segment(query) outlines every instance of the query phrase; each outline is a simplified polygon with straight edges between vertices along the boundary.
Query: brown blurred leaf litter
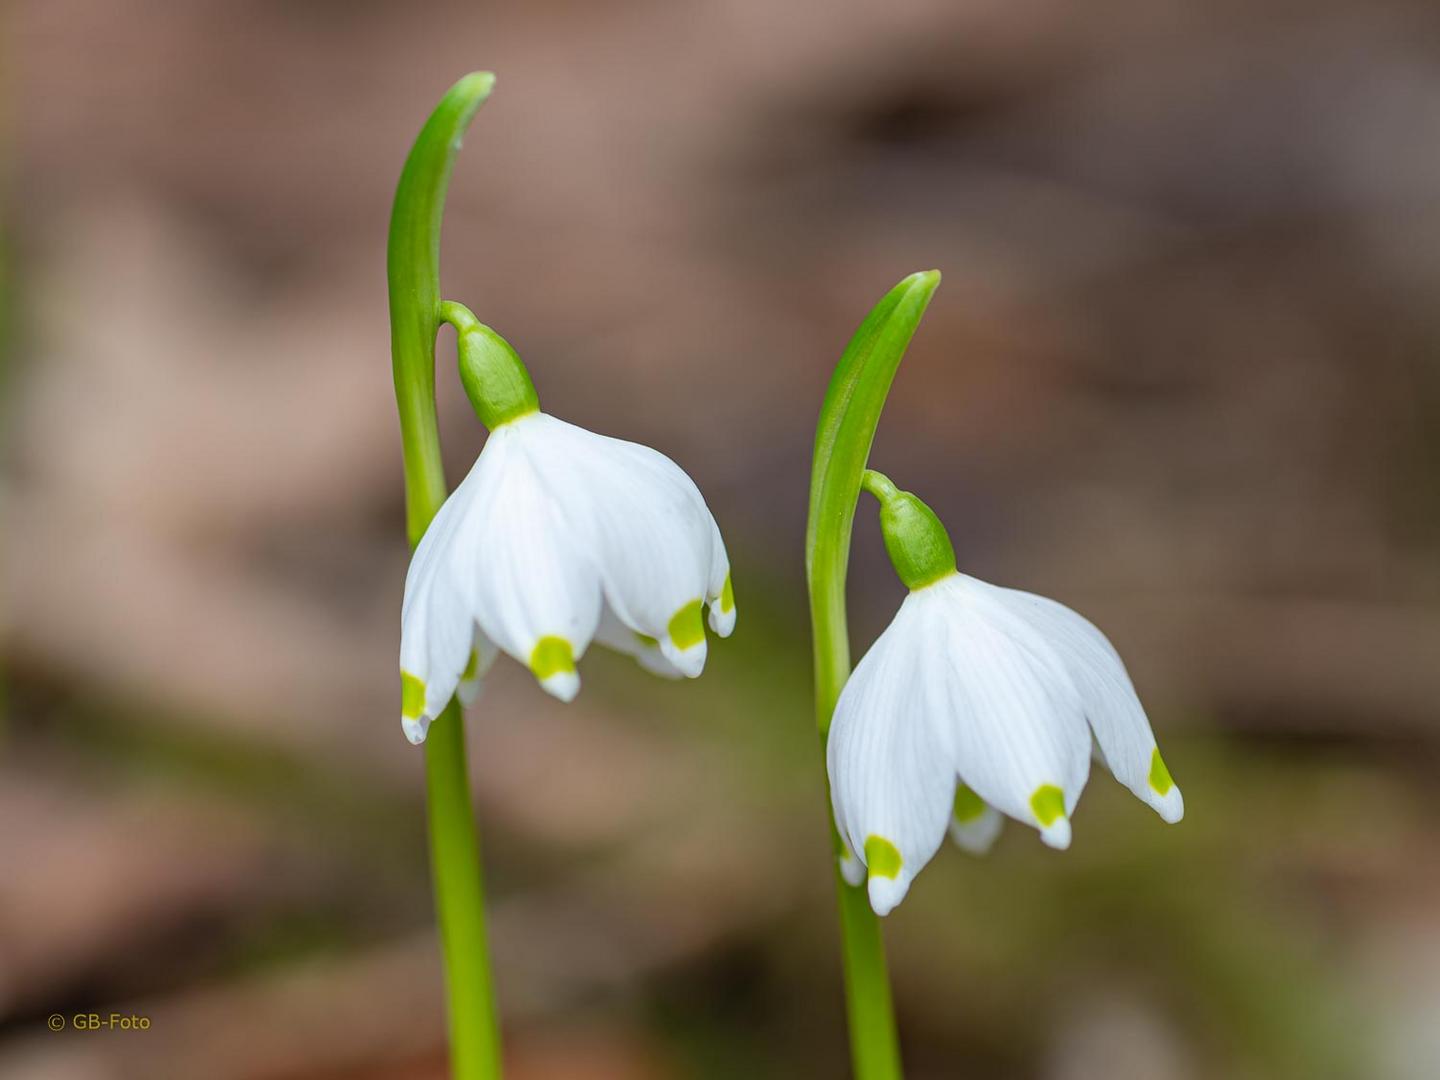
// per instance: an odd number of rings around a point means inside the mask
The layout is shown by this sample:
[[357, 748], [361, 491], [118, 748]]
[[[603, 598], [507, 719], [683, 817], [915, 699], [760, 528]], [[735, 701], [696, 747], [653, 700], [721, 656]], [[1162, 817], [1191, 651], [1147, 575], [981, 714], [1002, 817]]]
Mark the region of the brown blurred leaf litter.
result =
[[[939, 867], [890, 934], [911, 1075], [996, 1077], [1431, 1076], [1440, 1068], [1437, 844], [1426, 826], [1440, 692], [1439, 352], [1440, 35], [1429, 5], [1332, 3], [1317, 8], [891, 4], [534, 5], [498, 12], [441, 4], [424, 26], [390, 6], [19, 4], [7, 395], [3, 643], [7, 686], [0, 805], [0, 1077], [439, 1077], [444, 1061], [415, 757], [393, 729], [394, 619], [405, 564], [380, 265], [388, 190], [416, 119], [453, 72], [494, 66], [504, 88], [473, 131], [451, 194], [455, 234], [483, 239], [445, 252], [445, 276], [523, 351], [556, 413], [664, 446], [709, 492], [755, 606], [689, 701], [602, 661], [595, 696], [567, 712], [502, 674], [469, 719], [514, 1077], [832, 1076], [844, 1065], [808, 728], [797, 571], [808, 442], [826, 373], [875, 287], [922, 263], [947, 275], [877, 441], [876, 462], [930, 492], [974, 571], [1048, 592], [1093, 613], [1131, 662], [1195, 807], [1173, 848], [1094, 799], [1086, 813], [1108, 818], [1062, 865], [1011, 841], [989, 862]], [[857, 649], [887, 602], [878, 538], [856, 530]], [[147, 1033], [49, 1033], [47, 1013], [116, 1008], [153, 1017]], [[440, 377], [445, 446], [456, 471], [478, 446], [449, 366]]]

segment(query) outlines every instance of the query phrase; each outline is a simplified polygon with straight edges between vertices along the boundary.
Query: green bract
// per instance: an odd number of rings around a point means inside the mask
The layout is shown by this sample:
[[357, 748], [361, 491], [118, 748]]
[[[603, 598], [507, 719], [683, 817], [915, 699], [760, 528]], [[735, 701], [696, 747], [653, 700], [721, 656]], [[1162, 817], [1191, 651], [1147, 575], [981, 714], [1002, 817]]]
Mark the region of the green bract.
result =
[[[875, 431], [896, 369], [941, 277], [937, 270], [907, 276], [878, 303], [857, 330], [834, 372], [820, 414], [813, 459], [806, 544], [806, 564], [812, 620], [817, 721], [823, 747], [835, 706], [850, 669], [845, 589], [854, 513]], [[853, 1069], [858, 1080], [881, 1080], [902, 1075], [879, 923], [862, 890], [848, 883], [836, 870]], [[832, 838], [837, 859], [845, 852], [832, 824]]]
[[434, 404], [434, 346], [440, 320], [439, 245], [445, 198], [454, 158], [471, 118], [493, 89], [494, 75], [486, 71], [464, 76], [447, 93], [420, 131], [402, 170], [392, 210], [387, 255], [393, 374], [401, 423], [406, 479], [407, 529], [412, 546], [417, 543], [447, 495]]
[[[392, 359], [404, 459], [407, 534], [413, 548], [447, 496], [435, 408], [434, 345], [440, 321], [439, 262], [440, 235], [448, 178], [464, 130], [493, 87], [495, 76], [483, 72], [466, 75], [449, 90], [421, 130], [404, 165], [393, 204], [387, 253]], [[456, 1078], [475, 1079], [500, 1076], [499, 1041], [489, 969], [480, 860], [465, 763], [464, 732], [458, 705], [449, 704], [425, 747], [431, 861], [446, 972], [453, 1071]], [[402, 711], [425, 692], [413, 682], [402, 687]]]

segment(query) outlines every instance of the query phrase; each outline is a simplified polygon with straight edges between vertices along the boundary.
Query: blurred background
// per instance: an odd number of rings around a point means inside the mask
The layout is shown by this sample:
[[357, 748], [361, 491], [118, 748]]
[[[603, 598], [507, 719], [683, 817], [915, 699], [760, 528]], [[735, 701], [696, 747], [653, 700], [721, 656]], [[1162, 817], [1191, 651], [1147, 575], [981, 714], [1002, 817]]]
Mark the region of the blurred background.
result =
[[[730, 542], [741, 621], [697, 683], [665, 684], [595, 649], [578, 702], [559, 706], [515, 663], [499, 663], [468, 723], [511, 1077], [843, 1077], [847, 1059], [819, 756], [813, 729], [802, 548], [811, 437], [829, 372], [868, 307], [905, 273], [936, 266], [945, 279], [900, 371], [871, 461], [932, 503], [976, 576], [1057, 596], [1101, 624], [1127, 659], [1189, 810], [1172, 829], [1097, 771], [1064, 856], [1013, 826], [987, 861], [944, 848], [885, 927], [908, 1069], [913, 1078], [1430, 1078], [1440, 1073], [1440, 841], [1433, 826], [1440, 710], [1440, 12], [1422, 0], [1283, 3], [973, 1], [437, 4], [25, 0], [9, 6], [5, 249], [3, 721], [0, 725], [0, 1077], [357, 1079], [444, 1076], [442, 999], [424, 844], [421, 760], [396, 723], [398, 612], [407, 559], [383, 272], [389, 200], [411, 138], [446, 86], [476, 67], [500, 76], [457, 161], [445, 230], [443, 288], [508, 337], [528, 362], [549, 412], [664, 449], [698, 480]], [[866, 499], [858, 516], [850, 595], [857, 656], [902, 599]], [[459, 389], [449, 332], [439, 342], [440, 419], [452, 483], [484, 441]], [[46, 1016], [93, 1011], [148, 1017], [149, 1031], [50, 1032]]]

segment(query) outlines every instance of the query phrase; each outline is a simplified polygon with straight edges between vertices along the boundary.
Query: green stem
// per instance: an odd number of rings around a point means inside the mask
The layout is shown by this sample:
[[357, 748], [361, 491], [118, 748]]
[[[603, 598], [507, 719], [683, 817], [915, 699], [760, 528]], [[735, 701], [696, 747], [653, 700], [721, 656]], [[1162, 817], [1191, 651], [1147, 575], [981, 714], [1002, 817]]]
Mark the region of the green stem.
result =
[[[935, 270], [906, 277], [877, 304], [857, 331], [838, 364], [821, 409], [812, 468], [806, 555], [813, 634], [817, 723], [823, 751], [834, 708], [850, 670], [845, 592], [853, 519], [871, 444], [894, 373], [941, 277]], [[843, 847], [831, 817], [831, 828], [840, 921], [852, 1063], [856, 1080], [888, 1080], [903, 1075], [879, 921], [870, 908], [865, 890], [848, 885], [838, 873]]]
[[[443, 98], [419, 134], [402, 171], [392, 211], [387, 258], [394, 380], [402, 434], [409, 543], [416, 545], [447, 494], [441, 457], [434, 394], [434, 344], [440, 320], [439, 241], [448, 178], [463, 132], [493, 86], [493, 75], [478, 72], [460, 79]], [[428, 818], [432, 871], [445, 972], [453, 1075], [460, 1080], [487, 1080], [501, 1075], [499, 1034], [489, 964], [480, 855], [467, 777], [463, 722], [459, 708], [452, 702], [432, 724], [425, 747]]]
[[490, 967], [481, 860], [466, 768], [465, 735], [461, 708], [453, 700], [431, 726], [425, 745], [425, 760], [431, 863], [446, 977], [453, 1076], [460, 1080], [486, 1080], [502, 1076], [500, 1038]]
[[895, 484], [883, 473], [867, 468], [863, 473], [861, 485], [862, 489], [870, 494], [883, 504], [898, 497], [900, 493]]

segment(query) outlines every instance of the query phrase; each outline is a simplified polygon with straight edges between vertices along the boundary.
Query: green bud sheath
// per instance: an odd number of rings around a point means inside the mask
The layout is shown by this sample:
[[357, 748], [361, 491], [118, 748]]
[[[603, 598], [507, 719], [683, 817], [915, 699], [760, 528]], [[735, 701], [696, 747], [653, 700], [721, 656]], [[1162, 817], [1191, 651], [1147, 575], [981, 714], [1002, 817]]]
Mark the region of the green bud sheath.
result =
[[[854, 334], [835, 368], [822, 405], [815, 435], [805, 553], [813, 635], [816, 720], [823, 758], [834, 709], [851, 669], [846, 610], [846, 584], [853, 525], [863, 473], [892, 380], [941, 277], [938, 270], [907, 275], [874, 306]], [[853, 886], [844, 867], [852, 856], [833, 822], [829, 798], [825, 799], [836, 863], [835, 873], [852, 1069], [855, 1080], [901, 1080], [903, 1073], [879, 920], [868, 901], [866, 889]]]
[[538, 411], [539, 401], [532, 380], [515, 350], [496, 332], [479, 322], [468, 309], [455, 301], [445, 301], [440, 308], [441, 319], [456, 327], [460, 377], [468, 398], [481, 422], [492, 431], [504, 423]]
[[880, 523], [886, 549], [899, 578], [911, 590], [922, 588], [956, 572], [956, 560], [953, 547], [945, 529], [931, 509], [912, 493], [901, 491], [883, 474], [866, 469], [861, 485], [881, 503]]

